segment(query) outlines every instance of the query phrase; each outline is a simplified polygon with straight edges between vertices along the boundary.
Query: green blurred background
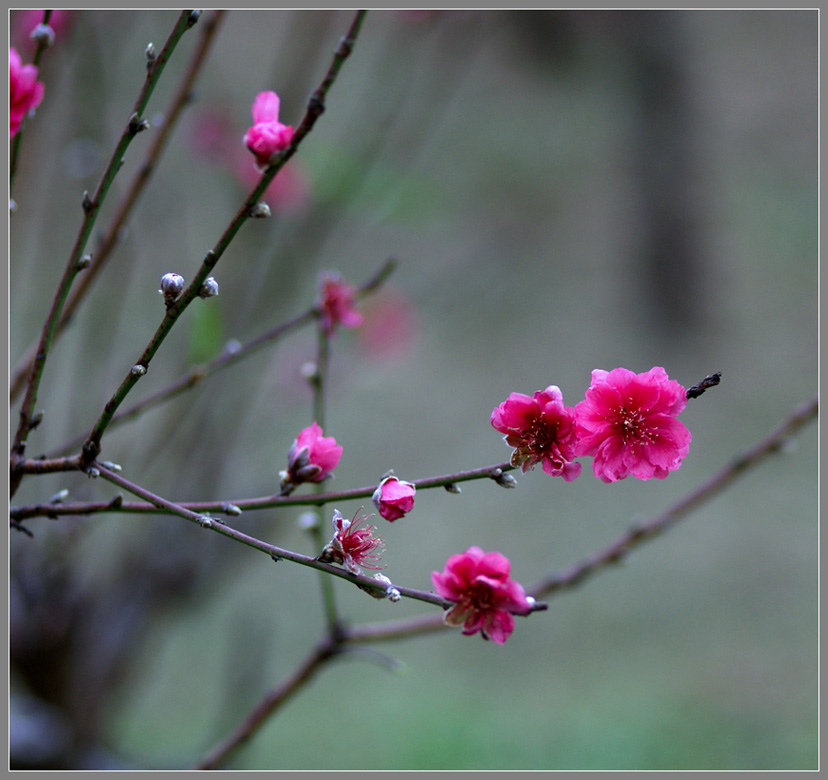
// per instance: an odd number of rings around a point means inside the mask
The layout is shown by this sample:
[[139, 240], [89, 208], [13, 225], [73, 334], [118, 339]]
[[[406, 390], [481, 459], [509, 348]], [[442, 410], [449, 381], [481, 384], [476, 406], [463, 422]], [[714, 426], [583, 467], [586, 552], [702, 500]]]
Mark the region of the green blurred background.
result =
[[[491, 409], [513, 391], [530, 393], [556, 383], [570, 406], [582, 398], [593, 368], [662, 366], [685, 386], [721, 370], [724, 382], [682, 413], [694, 441], [681, 469], [663, 481], [600, 484], [589, 468], [572, 484], [532, 471], [511, 492], [486, 481], [466, 483], [460, 495], [422, 490], [409, 517], [382, 528], [388, 577], [411, 587], [430, 588], [430, 572], [472, 544], [504, 552], [525, 586], [608, 545], [636, 519], [662, 512], [768, 432], [817, 388], [817, 12], [813, 11], [471, 11], [371, 12], [316, 127], [292, 164], [305, 194], [244, 227], [217, 267], [220, 297], [192, 305], [134, 392], [137, 401], [190, 368], [306, 309], [314, 301], [319, 271], [331, 269], [360, 284], [393, 255], [400, 266], [381, 292], [365, 302], [366, 328], [339, 334], [333, 349], [326, 431], [345, 448], [332, 488], [374, 485], [387, 469], [413, 480], [501, 462], [510, 452], [488, 421]], [[674, 529], [519, 625], [504, 647], [448, 631], [370, 648], [399, 661], [394, 671], [358, 653], [330, 665], [233, 758], [230, 766], [257, 769], [814, 769], [817, 765], [817, 431], [813, 425], [784, 453], [753, 471]], [[189, 767], [292, 671], [324, 631], [316, 572], [271, 559], [172, 517], [104, 516], [27, 522], [36, 537], [11, 536], [12, 760], [22, 767]], [[30, 438], [29, 455], [53, 451], [93, 422], [164, 314], [157, 283], [168, 270], [190, 278], [248, 192], [230, 170], [257, 92], [272, 88], [282, 97], [282, 121], [296, 125], [353, 15], [346, 11], [229, 12], [182, 120], [104, 275], [47, 363], [39, 405], [47, 416]], [[47, 96], [26, 130], [11, 222], [11, 365], [35, 339], [80, 223], [82, 192], [93, 188], [138, 93], [147, 42], [160, 48], [177, 15], [173, 11], [78, 11], [42, 63]], [[274, 494], [292, 439], [311, 419], [311, 397], [299, 369], [315, 352], [308, 329], [205, 381], [198, 389], [105, 436], [103, 457], [123, 465], [125, 477], [175, 500], [229, 500]], [[295, 508], [244, 514], [234, 525], [275, 544], [311, 554]], [[78, 500], [112, 498], [111, 485], [68, 474], [26, 479], [13, 503], [42, 502], [64, 487]], [[337, 605], [351, 624], [428, 612], [423, 604], [379, 602], [337, 580]], [[148, 119], [165, 110], [200, 33], [187, 33], [151, 101]], [[137, 136], [97, 225], [104, 229], [151, 140], [151, 132]]]

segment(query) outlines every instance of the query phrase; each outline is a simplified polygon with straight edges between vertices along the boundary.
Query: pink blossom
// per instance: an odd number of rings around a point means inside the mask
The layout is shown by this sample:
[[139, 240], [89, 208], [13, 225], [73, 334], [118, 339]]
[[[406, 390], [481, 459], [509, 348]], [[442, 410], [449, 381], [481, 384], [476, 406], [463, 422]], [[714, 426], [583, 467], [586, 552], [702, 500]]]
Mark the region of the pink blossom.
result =
[[385, 519], [391, 522], [402, 517], [413, 509], [416, 489], [412, 483], [400, 480], [394, 475], [383, 478], [373, 494], [372, 499], [380, 515]]
[[532, 397], [519, 393], [511, 393], [507, 399], [492, 411], [491, 424], [497, 430], [505, 434], [505, 441], [515, 449], [511, 459], [512, 465], [521, 467], [523, 473], [533, 468], [540, 462], [545, 473], [554, 476], [562, 476], [565, 481], [571, 481], [577, 478], [581, 471], [581, 464], [572, 462], [576, 455], [576, 434], [574, 409], [563, 404], [562, 393], [557, 386], [551, 385], [543, 391], [536, 392]]
[[301, 431], [289, 450], [288, 459], [287, 481], [294, 486], [303, 482], [320, 482], [329, 477], [338, 464], [342, 453], [343, 448], [337, 444], [334, 437], [324, 437], [322, 428], [314, 421], [311, 425]]
[[37, 81], [38, 69], [33, 65], [22, 65], [19, 53], [12, 47], [9, 51], [10, 73], [10, 85], [9, 89], [10, 101], [10, 138], [16, 135], [25, 117], [37, 107], [42, 100], [44, 92], [44, 84]]
[[692, 434], [676, 418], [686, 405], [686, 390], [677, 381], [669, 379], [664, 368], [655, 367], [639, 375], [625, 368], [617, 368], [609, 372], [597, 369], [592, 372], [592, 381], [584, 399], [575, 406], [578, 437], [577, 455], [594, 456], [593, 469], [595, 476], [607, 483], [624, 479], [630, 474], [642, 480], [665, 478], [669, 472], [678, 469], [689, 450]]
[[480, 631], [484, 639], [489, 639], [502, 645], [514, 630], [514, 615], [525, 615], [531, 612], [533, 603], [526, 595], [522, 586], [510, 578], [510, 561], [499, 552], [484, 552], [480, 547], [472, 546], [465, 553], [452, 555], [448, 560], [442, 573], [432, 572], [432, 582], [438, 594], [456, 604], [444, 614], [444, 621], [449, 625], [456, 626], [463, 625], [463, 634], [470, 635]]
[[258, 166], [263, 169], [270, 165], [271, 159], [290, 145], [293, 139], [294, 131], [292, 127], [285, 125], [278, 121], [280, 102], [278, 95], [274, 92], [260, 92], [255, 99], [252, 108], [253, 126], [248, 129], [243, 140], [248, 149], [254, 154]]
[[382, 538], [372, 536], [377, 527], [370, 525], [362, 528], [358, 527], [371, 516], [358, 516], [359, 510], [355, 513], [353, 520], [345, 519], [338, 510], [334, 510], [333, 519], [334, 534], [331, 540], [325, 547], [319, 557], [320, 561], [341, 564], [352, 574], [362, 574], [362, 567], [375, 570], [385, 568], [378, 565], [384, 545]]
[[356, 309], [356, 288], [344, 282], [337, 273], [326, 273], [321, 276], [320, 283], [320, 292], [318, 304], [321, 314], [322, 325], [329, 336], [333, 336], [338, 326], [346, 328], [357, 328], [363, 323], [363, 315]]

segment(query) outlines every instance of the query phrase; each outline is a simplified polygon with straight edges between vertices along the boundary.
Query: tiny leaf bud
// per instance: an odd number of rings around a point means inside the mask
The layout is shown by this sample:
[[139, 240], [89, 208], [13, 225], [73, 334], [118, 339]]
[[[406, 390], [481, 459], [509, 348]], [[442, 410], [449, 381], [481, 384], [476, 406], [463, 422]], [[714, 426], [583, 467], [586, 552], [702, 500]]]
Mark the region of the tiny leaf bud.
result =
[[517, 481], [511, 474], [503, 473], [498, 477], [494, 479], [501, 487], [508, 488], [515, 488], [517, 485]]
[[250, 215], [252, 218], [261, 219], [271, 217], [271, 210], [266, 202], [263, 201], [258, 203], [250, 209]]
[[90, 479], [94, 479], [100, 477], [100, 470], [94, 467], [90, 467], [87, 471], [87, 475]]
[[196, 9], [192, 10], [188, 17], [188, 27], [194, 26], [198, 21], [203, 11]]
[[461, 494], [461, 488], [457, 484], [453, 483], [447, 483], [444, 487], [447, 492], [455, 494]]
[[151, 41], [147, 46], [145, 51], [146, 63], [148, 71], [151, 68], [155, 61], [156, 57], [156, 51], [153, 43]]
[[242, 514], [242, 510], [237, 506], [229, 503], [222, 504], [222, 511], [226, 514], [230, 516], [238, 516]]
[[213, 524], [213, 519], [206, 515], [203, 515], [198, 518], [198, 522], [201, 527], [206, 528], [212, 528]]
[[110, 470], [117, 473], [122, 471], [122, 467], [118, 464], [113, 462], [107, 461], [100, 461], [101, 465]]
[[30, 38], [33, 40], [40, 46], [44, 48], [51, 46], [54, 42], [55, 38], [54, 30], [48, 25], [40, 23], [31, 31]]
[[140, 377], [146, 374], [147, 369], [144, 365], [137, 364], [132, 367], [130, 374], [134, 377]]
[[51, 497], [47, 503], [54, 504], [59, 504], [63, 502], [69, 495], [69, 489], [62, 489]]
[[219, 295], [219, 287], [218, 283], [214, 277], [208, 277], [204, 282], [201, 287], [198, 294], [200, 298], [205, 299]]
[[77, 270], [80, 271], [88, 268], [91, 264], [92, 259], [91, 255], [87, 253], [83, 255], [80, 259], [77, 264]]

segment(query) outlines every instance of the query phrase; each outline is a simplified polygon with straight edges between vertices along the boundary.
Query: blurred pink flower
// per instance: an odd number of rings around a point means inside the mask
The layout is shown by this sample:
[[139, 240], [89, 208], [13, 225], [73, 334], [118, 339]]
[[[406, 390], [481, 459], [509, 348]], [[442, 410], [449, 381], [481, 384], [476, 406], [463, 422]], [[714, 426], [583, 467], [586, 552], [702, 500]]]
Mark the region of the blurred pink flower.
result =
[[356, 309], [356, 288], [348, 284], [336, 273], [323, 273], [320, 278], [320, 293], [318, 303], [321, 313], [321, 321], [323, 327], [329, 336], [333, 336], [338, 326], [346, 328], [357, 328], [363, 323], [363, 315]]
[[508, 445], [515, 448], [510, 461], [514, 467], [520, 466], [523, 472], [533, 469], [536, 464], [540, 462], [545, 473], [554, 476], [562, 476], [565, 481], [573, 481], [581, 472], [581, 464], [572, 462], [576, 455], [576, 438], [575, 415], [573, 408], [563, 405], [561, 390], [552, 384], [543, 391], [536, 392], [532, 397], [521, 393], [513, 393], [491, 413], [491, 425], [503, 434]]
[[393, 521], [402, 517], [413, 509], [416, 489], [412, 483], [400, 480], [394, 475], [383, 478], [373, 494], [372, 499], [380, 515], [388, 521]]
[[432, 572], [432, 582], [438, 594], [456, 604], [444, 614], [444, 621], [449, 625], [456, 626], [463, 625], [463, 634], [470, 635], [480, 631], [484, 639], [489, 639], [502, 645], [514, 630], [514, 614], [525, 615], [531, 612], [533, 603], [526, 595], [522, 586], [510, 578], [510, 561], [499, 552], [484, 552], [480, 547], [472, 546], [465, 553], [453, 555], [449, 558], [442, 573]]
[[259, 93], [255, 99], [252, 108], [253, 126], [248, 129], [243, 139], [245, 145], [254, 154], [258, 166], [263, 169], [267, 167], [274, 156], [288, 147], [293, 139], [294, 131], [292, 127], [285, 125], [278, 121], [280, 100], [276, 92], [269, 91]]
[[37, 81], [38, 69], [33, 65], [22, 65], [19, 53], [13, 48], [9, 48], [10, 78], [9, 94], [10, 100], [10, 138], [16, 136], [25, 117], [36, 108], [43, 99], [44, 91], [44, 84]]
[[359, 509], [352, 520], [345, 519], [338, 510], [334, 510], [333, 519], [334, 534], [331, 540], [325, 547], [320, 555], [319, 560], [344, 565], [347, 570], [354, 574], [362, 574], [362, 567], [375, 570], [385, 568], [378, 565], [384, 545], [382, 538], [372, 536], [377, 527], [372, 525], [358, 528], [369, 516], [364, 515], [358, 517]]
[[692, 437], [687, 428], [675, 418], [686, 406], [686, 390], [676, 380], [670, 380], [664, 368], [655, 367], [639, 375], [625, 368], [617, 368], [609, 372], [597, 369], [592, 372], [592, 381], [584, 399], [575, 406], [578, 437], [577, 455], [594, 456], [593, 469], [595, 476], [607, 483], [623, 479], [631, 475], [643, 480], [665, 478], [669, 472], [678, 469], [688, 452]]
[[364, 323], [359, 332], [359, 341], [361, 349], [371, 358], [382, 360], [405, 360], [413, 347], [418, 333], [418, 325], [415, 310], [404, 295], [386, 286], [378, 295], [372, 297], [364, 306]]
[[322, 429], [315, 420], [311, 425], [300, 432], [290, 449], [288, 455], [288, 461], [287, 480], [294, 486], [304, 482], [320, 482], [329, 477], [340, 461], [343, 449], [336, 441], [334, 437], [324, 437]]

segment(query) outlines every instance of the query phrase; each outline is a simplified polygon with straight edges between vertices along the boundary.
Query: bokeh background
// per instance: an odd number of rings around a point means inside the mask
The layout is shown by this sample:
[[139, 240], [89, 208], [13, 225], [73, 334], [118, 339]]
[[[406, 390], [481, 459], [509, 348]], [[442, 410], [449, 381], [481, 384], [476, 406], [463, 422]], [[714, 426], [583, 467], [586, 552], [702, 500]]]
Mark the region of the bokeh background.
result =
[[[400, 264], [382, 291], [364, 302], [365, 326], [338, 334], [333, 350], [326, 431], [345, 447], [334, 488], [374, 485], [387, 469], [412, 480], [501, 462], [510, 452], [488, 421], [491, 409], [513, 391], [531, 393], [556, 383], [571, 406], [583, 397], [592, 369], [663, 367], [686, 386], [720, 370], [724, 381], [682, 413], [694, 440], [682, 468], [663, 481], [600, 484], [588, 469], [572, 484], [531, 471], [510, 491], [487, 481], [465, 483], [461, 495], [422, 490], [411, 515], [382, 529], [389, 577], [423, 589], [448, 556], [473, 544], [505, 553], [525, 586], [608, 545], [633, 522], [664, 510], [768, 432], [817, 388], [817, 11], [580, 11], [371, 11], [316, 127], [268, 197], [275, 218], [247, 223], [216, 269], [221, 296], [192, 306], [133, 393], [136, 401], [219, 353], [231, 339], [246, 341], [313, 304], [319, 272], [332, 269], [361, 284], [391, 256]], [[817, 765], [817, 430], [812, 424], [785, 453], [759, 467], [665, 535], [523, 621], [504, 647], [449, 631], [370, 647], [398, 663], [358, 652], [330, 665], [235, 756], [230, 766], [255, 769], [814, 769]], [[13, 767], [189, 767], [292, 671], [325, 629], [316, 572], [271, 559], [175, 518], [113, 515], [27, 522], [35, 539], [13, 532], [10, 542], [11, 758]], [[229, 12], [171, 144], [101, 278], [47, 364], [39, 405], [47, 416], [30, 438], [29, 454], [50, 453], [90, 426], [163, 317], [158, 278], [170, 270], [190, 278], [252, 186], [242, 142], [255, 93], [272, 88], [282, 97], [282, 121], [296, 125], [353, 15], [347, 11]], [[10, 345], [12, 367], [36, 337], [80, 223], [82, 192], [93, 188], [142, 84], [146, 43], [160, 47], [176, 19], [173, 11], [74, 11], [42, 63], [47, 96], [25, 133], [11, 222]], [[122, 465], [125, 476], [172, 500], [228, 500], [273, 494], [294, 435], [313, 418], [300, 366], [314, 356], [315, 335], [306, 329], [212, 377], [193, 391], [105, 436], [103, 457]], [[275, 544], [312, 553], [296, 508], [243, 514], [236, 526]], [[68, 474], [26, 479], [13, 503], [41, 502], [65, 487], [75, 500], [110, 498], [117, 492], [104, 482]], [[426, 604], [378, 602], [337, 580], [337, 605], [351, 624], [426, 613]], [[198, 26], [180, 43], [146, 115], [157, 124], [197, 42]], [[151, 132], [137, 136], [97, 225], [104, 230], [150, 142]]]

